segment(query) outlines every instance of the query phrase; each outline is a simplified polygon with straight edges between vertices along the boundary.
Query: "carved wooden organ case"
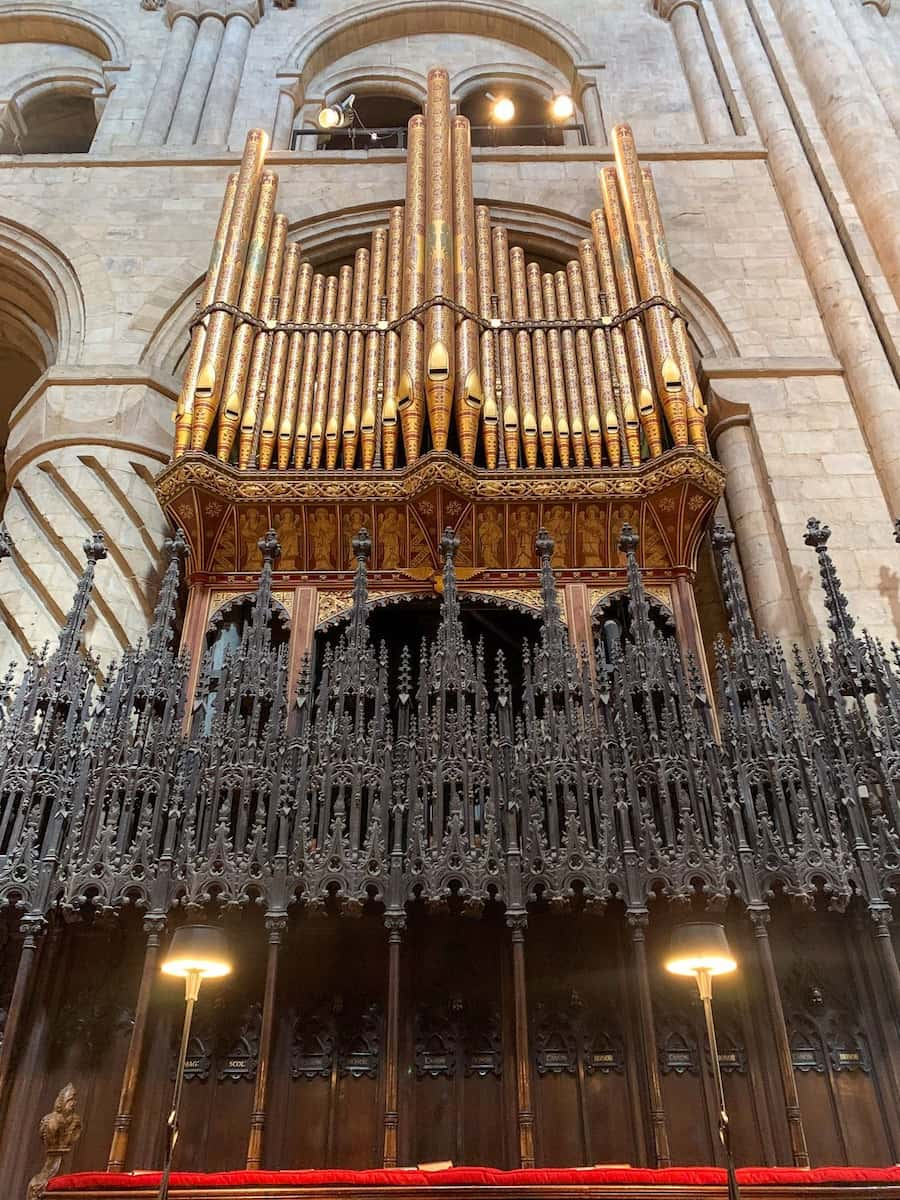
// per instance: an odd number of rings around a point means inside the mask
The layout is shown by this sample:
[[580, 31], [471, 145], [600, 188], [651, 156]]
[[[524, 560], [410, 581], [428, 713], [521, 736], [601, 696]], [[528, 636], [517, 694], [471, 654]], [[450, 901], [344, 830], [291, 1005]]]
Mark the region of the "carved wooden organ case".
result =
[[590, 642], [590, 611], [624, 587], [624, 558], [615, 546], [626, 521], [638, 532], [645, 585], [679, 627], [683, 649], [698, 649], [691, 583], [700, 536], [724, 484], [721, 471], [708, 455], [702, 399], [650, 170], [639, 163], [629, 127], [614, 129], [615, 164], [600, 171], [602, 199], [573, 258], [554, 272], [528, 256], [473, 198], [469, 121], [452, 113], [447, 71], [431, 70], [425, 115], [410, 119], [405, 200], [336, 276], [319, 273], [290, 235], [289, 216], [276, 212], [277, 175], [265, 167], [266, 135], [251, 131], [239, 173], [229, 178], [178, 403], [173, 461], [157, 480], [159, 499], [190, 543], [194, 642], [218, 606], [254, 585], [258, 538], [273, 527], [281, 544], [276, 597], [295, 614], [300, 639], [349, 608], [353, 534], [364, 525], [374, 540], [369, 579], [373, 597], [432, 594], [441, 570], [437, 543], [448, 525], [460, 540], [457, 567], [461, 590], [533, 610], [540, 608], [534, 536], [543, 525], [555, 541], [554, 562], [566, 591], [569, 629], [578, 641]]

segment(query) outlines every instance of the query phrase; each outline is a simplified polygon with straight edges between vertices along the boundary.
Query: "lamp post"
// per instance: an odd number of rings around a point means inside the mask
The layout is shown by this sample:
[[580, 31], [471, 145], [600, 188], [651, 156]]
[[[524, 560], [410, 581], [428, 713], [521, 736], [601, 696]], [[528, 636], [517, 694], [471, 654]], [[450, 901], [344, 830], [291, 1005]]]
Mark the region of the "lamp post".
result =
[[194, 1006], [198, 998], [202, 981], [207, 978], [220, 978], [232, 972], [231, 958], [223, 931], [215, 927], [196, 924], [179, 927], [173, 935], [166, 956], [161, 965], [161, 971], [166, 975], [183, 978], [185, 985], [185, 1012], [171, 1108], [167, 1121], [167, 1136], [165, 1162], [157, 1200], [167, 1200], [173, 1156], [178, 1135], [178, 1123], [183, 1086], [183, 1079], [189, 1043]]
[[726, 1156], [729, 1200], [740, 1200], [731, 1143], [729, 1123], [717, 1047], [712, 1004], [712, 980], [715, 975], [728, 973], [736, 969], [737, 963], [731, 953], [724, 927], [720, 924], [708, 922], [689, 922], [676, 927], [673, 933], [665, 968], [675, 975], [692, 976], [696, 981], [703, 1006], [719, 1109], [718, 1129]]

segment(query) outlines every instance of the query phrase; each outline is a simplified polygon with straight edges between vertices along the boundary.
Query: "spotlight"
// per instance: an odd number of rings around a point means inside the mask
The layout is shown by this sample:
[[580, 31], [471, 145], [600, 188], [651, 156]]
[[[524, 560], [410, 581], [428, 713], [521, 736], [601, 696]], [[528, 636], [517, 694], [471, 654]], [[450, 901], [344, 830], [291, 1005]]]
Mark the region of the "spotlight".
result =
[[355, 94], [350, 94], [346, 99], [337, 104], [324, 105], [317, 115], [317, 123], [320, 129], [329, 131], [349, 125], [353, 122]]
[[568, 120], [574, 115], [575, 109], [574, 102], [571, 95], [563, 93], [554, 96], [550, 104], [550, 114], [553, 120], [561, 122]]
[[497, 97], [490, 93], [486, 93], [486, 98], [492, 102], [491, 111], [491, 121], [500, 124], [506, 124], [514, 119], [516, 112], [515, 103], [508, 97]]

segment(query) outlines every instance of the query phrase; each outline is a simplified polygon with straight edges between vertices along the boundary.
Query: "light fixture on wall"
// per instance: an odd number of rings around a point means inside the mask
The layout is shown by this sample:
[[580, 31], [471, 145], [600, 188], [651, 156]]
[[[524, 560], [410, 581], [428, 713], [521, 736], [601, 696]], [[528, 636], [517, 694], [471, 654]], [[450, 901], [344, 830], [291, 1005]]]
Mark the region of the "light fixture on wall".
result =
[[551, 117], [554, 121], [561, 122], [567, 121], [574, 115], [575, 109], [574, 101], [571, 95], [564, 93], [557, 93], [551, 100], [549, 108]]
[[349, 126], [353, 121], [355, 114], [354, 108], [355, 94], [351, 94], [342, 101], [336, 104], [323, 105], [316, 118], [319, 128], [329, 132], [333, 130]]
[[507, 124], [515, 118], [516, 110], [514, 102], [507, 96], [497, 96], [487, 91], [486, 98], [491, 102], [490, 117], [492, 123]]
[[738, 966], [731, 952], [723, 925], [716, 922], [686, 922], [673, 930], [665, 967], [670, 973], [695, 978], [704, 1010], [708, 1042], [719, 1107], [719, 1133], [726, 1156], [729, 1200], [740, 1200], [731, 1143], [729, 1121], [726, 1105], [712, 1009], [712, 980], [714, 976], [733, 972]]
[[233, 966], [226, 939], [222, 929], [205, 925], [193, 924], [179, 927], [173, 934], [167, 954], [161, 965], [161, 973], [185, 979], [185, 1012], [171, 1108], [167, 1121], [166, 1157], [157, 1200], [167, 1200], [172, 1162], [179, 1129], [179, 1117], [184, 1077], [194, 1006], [198, 998], [203, 979], [220, 978], [231, 973]]

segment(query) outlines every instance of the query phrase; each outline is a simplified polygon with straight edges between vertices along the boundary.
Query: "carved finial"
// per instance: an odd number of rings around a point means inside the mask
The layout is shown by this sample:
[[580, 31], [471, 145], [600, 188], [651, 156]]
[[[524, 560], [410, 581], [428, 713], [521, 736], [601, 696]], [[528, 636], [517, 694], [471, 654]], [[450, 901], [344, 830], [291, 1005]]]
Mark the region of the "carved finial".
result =
[[362, 527], [352, 539], [352, 546], [357, 564], [354, 582], [350, 626], [348, 631], [350, 643], [357, 655], [362, 653], [368, 642], [368, 634], [367, 615], [368, 611], [367, 564], [372, 548], [372, 541], [366, 528]]
[[352, 547], [354, 555], [358, 563], [363, 562], [367, 562], [371, 555], [372, 547], [372, 543], [371, 538], [366, 528], [362, 527], [352, 539]]
[[540, 560], [540, 576], [542, 603], [542, 618], [541, 649], [546, 675], [544, 681], [546, 686], [551, 687], [562, 684], [564, 673], [564, 656], [568, 646], [568, 636], [563, 623], [558, 601], [555, 576], [552, 567], [552, 557], [555, 545], [554, 540], [547, 530], [542, 526], [535, 537], [535, 548]]
[[63, 1160], [80, 1138], [82, 1130], [82, 1121], [76, 1110], [77, 1094], [73, 1084], [69, 1082], [59, 1093], [54, 1103], [53, 1110], [42, 1118], [39, 1128], [45, 1152], [45, 1160], [42, 1168], [30, 1181], [27, 1188], [27, 1200], [40, 1200], [45, 1194], [46, 1186], [50, 1179], [59, 1174]]
[[807, 531], [804, 537], [805, 544], [815, 549], [818, 557], [820, 574], [826, 607], [829, 614], [828, 625], [835, 635], [842, 649], [853, 652], [857, 646], [853, 632], [855, 622], [849, 613], [848, 601], [842, 590], [842, 585], [827, 547], [831, 534], [830, 528], [811, 516], [807, 523]]
[[93, 584], [94, 572], [96, 563], [106, 558], [108, 553], [102, 533], [97, 532], [83, 543], [87, 564], [78, 584], [71, 608], [59, 636], [58, 646], [54, 656], [57, 660], [68, 658], [76, 652], [80, 644]]
[[639, 545], [639, 538], [630, 523], [624, 522], [621, 528], [618, 544], [619, 550], [627, 555], [634, 555]]
[[151, 650], [159, 650], [170, 645], [172, 640], [175, 611], [180, 585], [182, 563], [188, 554], [188, 546], [182, 530], [178, 528], [173, 538], [164, 540], [163, 551], [167, 557], [168, 563], [160, 589], [148, 640]]
[[453, 563], [460, 544], [460, 540], [452, 528], [448, 526], [444, 530], [440, 543], [440, 548], [446, 567], [447, 562]]
[[258, 547], [263, 557], [264, 564], [268, 563], [272, 565], [277, 561], [281, 554], [281, 547], [274, 529], [269, 529], [266, 534], [258, 543]]
[[12, 548], [12, 541], [5, 522], [0, 521], [0, 559], [6, 558], [11, 556]]
[[622, 526], [618, 542], [618, 549], [626, 555], [631, 632], [632, 639], [640, 650], [646, 651], [649, 647], [651, 631], [648, 600], [643, 587], [640, 569], [637, 562], [636, 553], [640, 543], [638, 535], [629, 523], [625, 522]]
[[545, 527], [541, 527], [538, 531], [535, 540], [535, 550], [539, 557], [542, 567], [550, 564], [555, 546], [554, 540]]
[[735, 540], [733, 531], [720, 523], [715, 523], [711, 535], [711, 541], [716, 559], [730, 633], [743, 649], [747, 649], [755, 631], [741, 580], [731, 553]]
[[[900, 543], [900, 516], [894, 520], [894, 534], [893, 534], [895, 542]], [[3, 527], [3, 531], [5, 532], [5, 527]]]

